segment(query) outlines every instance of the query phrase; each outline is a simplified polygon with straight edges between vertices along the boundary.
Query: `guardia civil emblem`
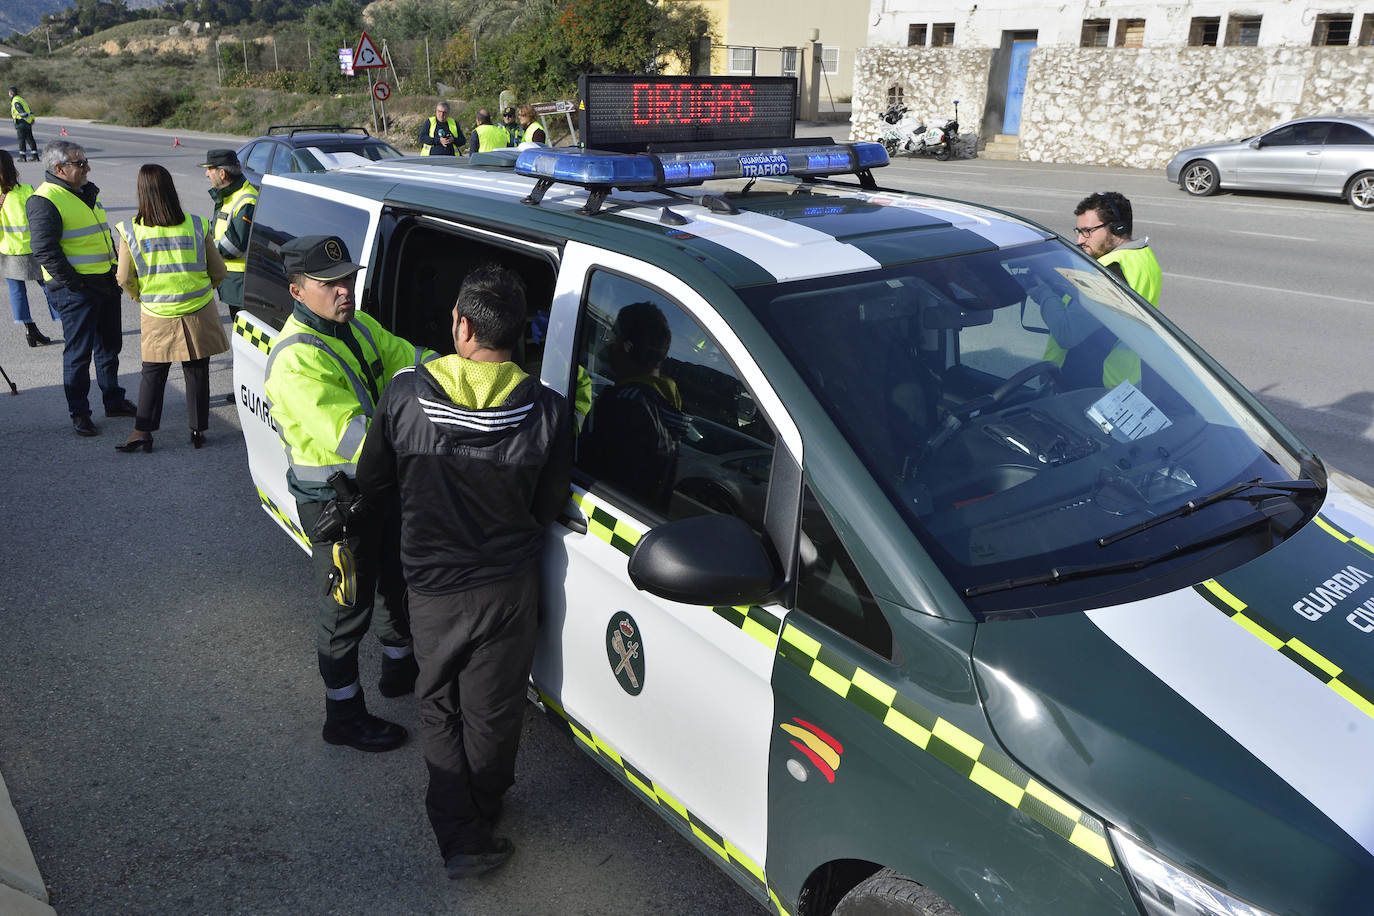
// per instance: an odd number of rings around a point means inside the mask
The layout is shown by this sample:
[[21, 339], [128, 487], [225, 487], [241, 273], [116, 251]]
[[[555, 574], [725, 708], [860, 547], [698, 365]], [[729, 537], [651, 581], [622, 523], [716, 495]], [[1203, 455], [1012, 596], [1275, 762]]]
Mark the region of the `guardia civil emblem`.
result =
[[637, 695], [644, 689], [645, 664], [641, 638], [636, 623], [628, 613], [621, 611], [613, 615], [609, 624], [606, 637], [608, 661], [619, 684], [628, 694]]
[[325, 252], [326, 256], [335, 261], [343, 260], [342, 250], [339, 244], [333, 239], [328, 239], [325, 244]]

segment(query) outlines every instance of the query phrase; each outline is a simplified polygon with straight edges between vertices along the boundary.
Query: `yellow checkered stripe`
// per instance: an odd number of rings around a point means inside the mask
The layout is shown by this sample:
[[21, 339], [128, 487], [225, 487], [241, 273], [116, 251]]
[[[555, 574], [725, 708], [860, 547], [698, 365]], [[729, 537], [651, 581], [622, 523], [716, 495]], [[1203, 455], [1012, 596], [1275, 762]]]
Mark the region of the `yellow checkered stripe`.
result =
[[280, 508], [261, 488], [257, 488], [258, 495], [263, 506], [288, 532], [306, 548], [311, 546], [310, 540], [298, 524], [291, 519], [289, 515]]
[[262, 329], [247, 322], [241, 313], [235, 316], [233, 328], [235, 333], [247, 341], [265, 354], [269, 353], [272, 344], [273, 336]]
[[1370, 554], [1374, 556], [1374, 547], [1364, 540], [1347, 532], [1332, 522], [1319, 515], [1313, 518], [1317, 526], [1341, 542], [1355, 545]]
[[599, 736], [579, 723], [546, 693], [540, 690], [540, 698], [550, 718], [561, 727], [568, 729], [573, 736], [615, 776], [635, 789], [697, 844], [723, 860], [733, 873], [760, 896], [768, 889], [763, 869], [728, 840], [689, 810], [663, 787], [626, 760]]
[[633, 552], [635, 546], [642, 536], [640, 532], [593, 501], [589, 494], [573, 490], [571, 495], [572, 499], [586, 515], [589, 533], [606, 542], [628, 556]]
[[1015, 762], [893, 688], [885, 682], [840, 656], [790, 623], [783, 628], [778, 649], [779, 656], [942, 763], [1014, 809], [1057, 834], [1110, 868], [1115, 866], [1103, 823], [1034, 779]]
[[776, 650], [781, 626], [781, 619], [758, 606], [712, 607], [714, 613], [759, 642], [770, 650]]
[[1208, 580], [1195, 587], [1196, 591], [1214, 607], [1223, 613], [1252, 635], [1294, 663], [1324, 684], [1365, 715], [1374, 719], [1374, 692], [1345, 673], [1342, 668], [1284, 629], [1259, 615], [1243, 601], [1215, 580]]

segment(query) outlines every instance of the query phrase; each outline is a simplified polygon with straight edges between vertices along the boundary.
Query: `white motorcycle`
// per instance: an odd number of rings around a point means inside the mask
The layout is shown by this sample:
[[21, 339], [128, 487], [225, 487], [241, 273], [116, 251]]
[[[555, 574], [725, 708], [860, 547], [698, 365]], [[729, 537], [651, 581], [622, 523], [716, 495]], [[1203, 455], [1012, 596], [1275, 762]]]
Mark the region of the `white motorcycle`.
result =
[[883, 116], [883, 120], [887, 126], [878, 139], [884, 146], [890, 157], [898, 152], [929, 153], [942, 162], [951, 158], [959, 134], [958, 113], [958, 102], [954, 101], [956, 117], [941, 126], [926, 127], [922, 119], [908, 114], [909, 109], [905, 105], [895, 102], [889, 105]]

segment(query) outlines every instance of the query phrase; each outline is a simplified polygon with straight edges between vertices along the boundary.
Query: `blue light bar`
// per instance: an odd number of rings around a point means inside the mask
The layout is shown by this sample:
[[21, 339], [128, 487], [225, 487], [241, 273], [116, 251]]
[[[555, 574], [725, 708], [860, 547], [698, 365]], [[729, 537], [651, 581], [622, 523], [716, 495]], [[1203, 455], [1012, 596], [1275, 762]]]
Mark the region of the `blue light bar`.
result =
[[573, 150], [533, 149], [519, 153], [514, 169], [517, 174], [583, 186], [629, 190], [696, 184], [708, 179], [751, 178], [774, 176], [816, 177], [838, 174], [853, 174], [889, 164], [887, 153], [880, 143], [860, 142], [843, 144], [649, 154], [629, 153], [605, 153]]

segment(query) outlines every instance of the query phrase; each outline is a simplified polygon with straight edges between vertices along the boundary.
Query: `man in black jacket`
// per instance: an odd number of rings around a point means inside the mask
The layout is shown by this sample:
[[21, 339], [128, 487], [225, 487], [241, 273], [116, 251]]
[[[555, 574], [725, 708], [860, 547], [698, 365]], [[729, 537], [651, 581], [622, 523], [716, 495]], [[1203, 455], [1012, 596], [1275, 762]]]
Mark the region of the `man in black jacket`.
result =
[[401, 552], [407, 581], [418, 679], [419, 722], [429, 777], [426, 806], [450, 879], [486, 873], [509, 859], [514, 845], [492, 832], [501, 810], [503, 792], [512, 784], [527, 683], [535, 646], [543, 532], [568, 499], [572, 432], [567, 402], [509, 360], [525, 326], [525, 298], [522, 283], [511, 270], [488, 264], [465, 277], [453, 314], [456, 354], [397, 372], [381, 398], [358, 463], [358, 485], [379, 506], [400, 506]]

